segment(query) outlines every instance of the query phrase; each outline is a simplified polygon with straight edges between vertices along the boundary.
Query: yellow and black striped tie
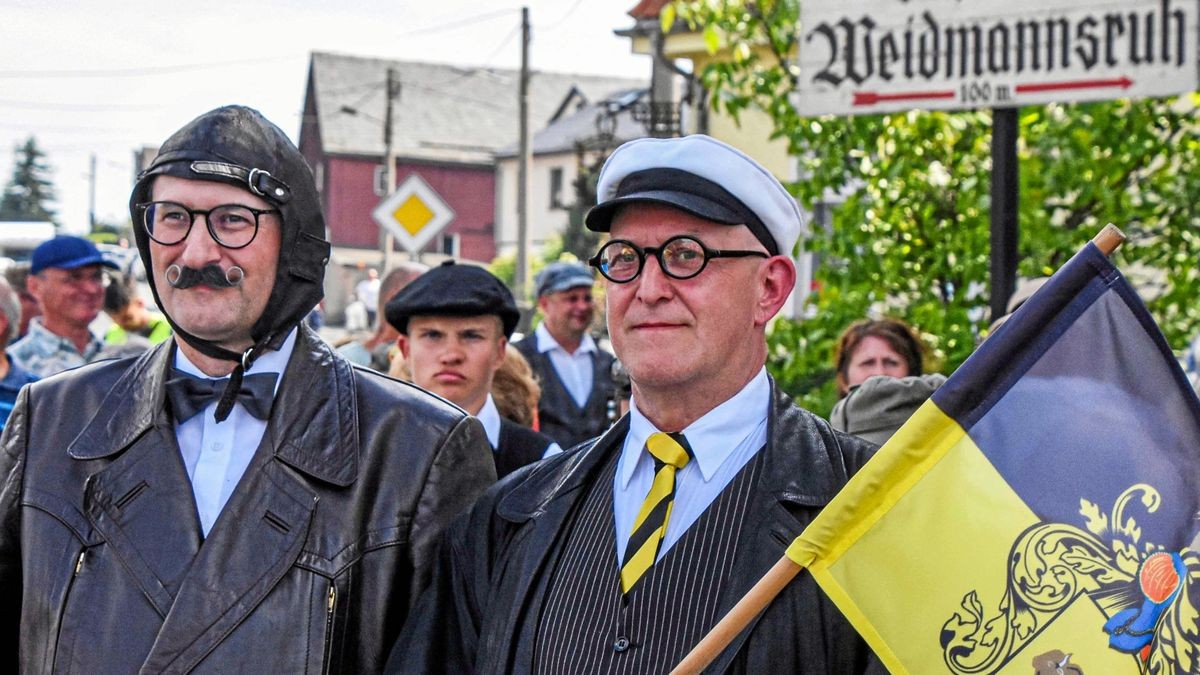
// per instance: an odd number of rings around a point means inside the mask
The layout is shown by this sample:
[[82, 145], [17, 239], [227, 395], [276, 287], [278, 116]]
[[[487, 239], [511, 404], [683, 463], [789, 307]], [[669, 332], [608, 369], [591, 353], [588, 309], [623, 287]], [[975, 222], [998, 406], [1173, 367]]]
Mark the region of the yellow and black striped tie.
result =
[[655, 472], [653, 482], [634, 523], [620, 572], [622, 592], [627, 594], [653, 565], [666, 530], [675, 495], [675, 473], [689, 462], [693, 453], [683, 434], [658, 432], [651, 435], [646, 442], [646, 449], [654, 460]]

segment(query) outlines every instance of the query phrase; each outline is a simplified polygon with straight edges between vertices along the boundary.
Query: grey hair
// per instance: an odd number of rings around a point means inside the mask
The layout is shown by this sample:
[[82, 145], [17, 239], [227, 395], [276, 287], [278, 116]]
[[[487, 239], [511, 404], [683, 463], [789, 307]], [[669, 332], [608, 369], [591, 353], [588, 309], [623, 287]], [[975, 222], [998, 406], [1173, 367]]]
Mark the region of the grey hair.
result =
[[4, 335], [4, 345], [9, 344], [16, 339], [20, 327], [21, 313], [21, 307], [19, 299], [16, 293], [5, 279], [0, 278], [0, 308], [7, 320], [7, 329]]

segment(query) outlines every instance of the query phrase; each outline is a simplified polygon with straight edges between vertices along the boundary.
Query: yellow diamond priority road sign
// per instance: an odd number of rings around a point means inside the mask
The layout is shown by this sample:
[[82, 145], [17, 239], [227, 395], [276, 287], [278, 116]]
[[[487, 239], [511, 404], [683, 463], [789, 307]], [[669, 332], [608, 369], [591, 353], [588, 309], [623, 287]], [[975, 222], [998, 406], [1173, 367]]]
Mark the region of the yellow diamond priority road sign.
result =
[[415, 255], [454, 219], [454, 212], [436, 192], [417, 174], [412, 174], [393, 192], [382, 200], [372, 212], [372, 217], [380, 226], [388, 229], [408, 252]]

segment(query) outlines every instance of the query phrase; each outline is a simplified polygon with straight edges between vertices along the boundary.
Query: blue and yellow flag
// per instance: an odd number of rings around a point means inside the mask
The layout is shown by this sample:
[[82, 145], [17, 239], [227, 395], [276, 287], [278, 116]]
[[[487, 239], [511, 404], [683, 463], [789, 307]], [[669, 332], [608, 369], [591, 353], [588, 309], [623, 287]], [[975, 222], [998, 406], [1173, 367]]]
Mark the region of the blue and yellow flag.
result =
[[1089, 243], [979, 348], [854, 478], [790, 548], [788, 556], [808, 569], [894, 673], [1198, 673], [1200, 664], [1200, 404], [1143, 303], [1105, 256]]

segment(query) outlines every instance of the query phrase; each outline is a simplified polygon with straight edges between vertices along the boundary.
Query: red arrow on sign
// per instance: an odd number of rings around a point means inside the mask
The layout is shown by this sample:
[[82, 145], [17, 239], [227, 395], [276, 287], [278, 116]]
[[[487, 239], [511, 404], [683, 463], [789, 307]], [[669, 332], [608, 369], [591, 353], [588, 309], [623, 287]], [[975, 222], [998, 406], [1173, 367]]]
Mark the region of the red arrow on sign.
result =
[[1048, 91], [1119, 87], [1123, 89], [1129, 88], [1134, 82], [1127, 75], [1119, 78], [1053, 82], [1030, 84], [1018, 84], [1015, 89], [1017, 93], [1034, 93]]
[[893, 93], [880, 93], [869, 91], [854, 92], [852, 104], [856, 106], [865, 106], [874, 105], [881, 102], [916, 100], [947, 99], [952, 99], [956, 96], [952, 90], [944, 91], [905, 92]]

